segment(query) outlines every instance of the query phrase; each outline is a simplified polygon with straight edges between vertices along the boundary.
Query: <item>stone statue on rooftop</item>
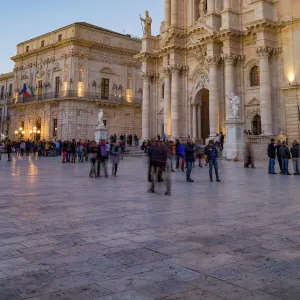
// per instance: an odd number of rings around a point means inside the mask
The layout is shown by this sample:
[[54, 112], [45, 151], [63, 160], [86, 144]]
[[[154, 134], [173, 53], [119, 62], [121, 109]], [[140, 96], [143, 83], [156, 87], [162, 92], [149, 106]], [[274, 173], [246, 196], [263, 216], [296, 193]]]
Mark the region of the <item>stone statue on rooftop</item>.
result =
[[149, 11], [147, 9], [145, 12], [145, 18], [142, 18], [140, 15], [140, 19], [144, 24], [144, 36], [151, 36], [151, 31], [152, 19], [149, 15]]

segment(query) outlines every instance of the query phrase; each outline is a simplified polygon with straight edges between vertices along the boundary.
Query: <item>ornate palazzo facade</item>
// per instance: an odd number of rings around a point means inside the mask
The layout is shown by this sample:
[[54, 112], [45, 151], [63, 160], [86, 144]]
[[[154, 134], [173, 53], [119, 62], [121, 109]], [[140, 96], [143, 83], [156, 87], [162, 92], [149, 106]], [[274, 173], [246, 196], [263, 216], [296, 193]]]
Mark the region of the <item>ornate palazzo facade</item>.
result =
[[[97, 116], [100, 108], [104, 110], [104, 121], [109, 133], [124, 134], [135, 133], [141, 137], [142, 113], [141, 109], [142, 97], [142, 81], [140, 75], [141, 63], [132, 57], [141, 50], [141, 41], [128, 35], [119, 34], [87, 23], [76, 23], [22, 43], [17, 46], [17, 53], [12, 59], [15, 63], [13, 74], [13, 93], [6, 96], [7, 109], [10, 119], [8, 134], [10, 138], [15, 139], [18, 129], [22, 128], [24, 132], [23, 138], [50, 139], [94, 139], [94, 131], [98, 124]], [[35, 95], [28, 97], [19, 95], [25, 83]], [[35, 132], [39, 132], [38, 136]]]
[[147, 139], [163, 133], [172, 138], [185, 138], [189, 135], [196, 140], [204, 140], [215, 135], [221, 131], [226, 132], [226, 123], [232, 116], [231, 103], [226, 97], [234, 93], [241, 98], [240, 116], [246, 130], [250, 130], [257, 135], [263, 134], [269, 136], [278, 135], [281, 130], [291, 139], [299, 139], [299, 106], [300, 100], [298, 94], [300, 78], [300, 2], [295, 0], [165, 0], [165, 19], [161, 25], [161, 34], [157, 37], [145, 35], [142, 41], [142, 51], [136, 57], [142, 62], [143, 78], [143, 138]]

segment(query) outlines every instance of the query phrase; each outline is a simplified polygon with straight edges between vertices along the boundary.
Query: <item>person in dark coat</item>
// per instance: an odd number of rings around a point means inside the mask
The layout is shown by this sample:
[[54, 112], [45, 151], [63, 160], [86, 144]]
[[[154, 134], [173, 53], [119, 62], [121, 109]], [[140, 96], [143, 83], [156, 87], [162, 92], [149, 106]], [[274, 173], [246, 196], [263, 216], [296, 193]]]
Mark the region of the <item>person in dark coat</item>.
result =
[[269, 159], [268, 174], [278, 174], [275, 171], [275, 163], [276, 153], [275, 140], [273, 139], [271, 139], [271, 143], [268, 145], [267, 152]]
[[208, 145], [205, 148], [204, 153], [207, 155], [209, 163], [209, 169], [210, 181], [213, 182], [212, 170], [214, 166], [217, 183], [222, 181], [219, 179], [218, 167], [218, 163], [217, 159], [218, 157], [218, 153], [217, 149], [214, 144], [213, 140], [210, 140]]
[[298, 142], [295, 139], [292, 144], [292, 146], [290, 150], [292, 157], [293, 164], [294, 170], [294, 175], [300, 175], [299, 161], [300, 155], [300, 151]]
[[286, 145], [286, 142], [284, 141], [283, 140], [282, 145], [279, 150], [282, 159], [283, 167], [283, 175], [292, 175], [289, 172], [289, 160], [291, 157], [289, 149]]
[[193, 165], [194, 160], [195, 162], [195, 157], [194, 155], [195, 151], [195, 147], [191, 139], [188, 139], [185, 148], [185, 153], [186, 171], [186, 181], [191, 183], [195, 181], [190, 178]]

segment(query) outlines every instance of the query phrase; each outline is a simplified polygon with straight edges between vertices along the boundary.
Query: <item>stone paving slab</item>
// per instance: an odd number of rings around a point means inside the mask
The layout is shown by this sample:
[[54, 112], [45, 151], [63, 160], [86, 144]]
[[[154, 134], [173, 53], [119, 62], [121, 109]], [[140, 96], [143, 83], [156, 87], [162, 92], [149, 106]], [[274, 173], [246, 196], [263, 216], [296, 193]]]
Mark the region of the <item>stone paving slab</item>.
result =
[[94, 179], [88, 178], [88, 164], [61, 164], [58, 158], [43, 158], [23, 157], [12, 162], [0, 161], [0, 300], [63, 300], [95, 299], [100, 300], [146, 300], [163, 299], [167, 300], [206, 299], [213, 300], [230, 299], [257, 300], [300, 299], [300, 219], [299, 176], [271, 176], [266, 173], [267, 163], [259, 162], [255, 170], [244, 169], [241, 163], [220, 162], [221, 184], [208, 182], [208, 168], [194, 168], [192, 172], [193, 184], [186, 183], [184, 173], [180, 172], [172, 173], [173, 185], [171, 197], [163, 196], [164, 184], [157, 186], [157, 194], [147, 194], [147, 160], [142, 158], [127, 158], [120, 162], [118, 177]]

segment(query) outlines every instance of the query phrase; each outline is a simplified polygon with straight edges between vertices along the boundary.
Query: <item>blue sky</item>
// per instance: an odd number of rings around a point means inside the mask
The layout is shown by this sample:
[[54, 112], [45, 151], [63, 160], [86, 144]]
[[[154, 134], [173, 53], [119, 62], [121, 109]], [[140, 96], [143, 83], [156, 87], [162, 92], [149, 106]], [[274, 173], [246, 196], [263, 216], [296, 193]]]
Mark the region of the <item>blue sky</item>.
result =
[[0, 49], [0, 74], [12, 71], [13, 67], [13, 63], [10, 59], [16, 52], [16, 45], [21, 42], [75, 22], [85, 22], [116, 31], [118, 32], [131, 34], [135, 36], [142, 36], [142, 30], [138, 14], [144, 14], [145, 9], [148, 9], [153, 20], [153, 35], [159, 34], [160, 23], [164, 17], [164, 0], [53, 0], [49, 1], [43, 0], [11, 0], [1, 3], [1, 12], [0, 25], [2, 29], [2, 41]]

